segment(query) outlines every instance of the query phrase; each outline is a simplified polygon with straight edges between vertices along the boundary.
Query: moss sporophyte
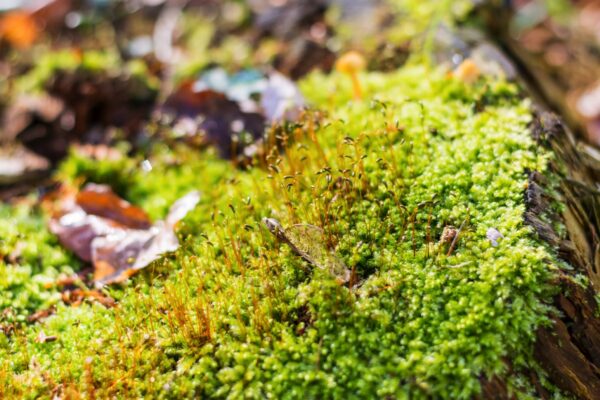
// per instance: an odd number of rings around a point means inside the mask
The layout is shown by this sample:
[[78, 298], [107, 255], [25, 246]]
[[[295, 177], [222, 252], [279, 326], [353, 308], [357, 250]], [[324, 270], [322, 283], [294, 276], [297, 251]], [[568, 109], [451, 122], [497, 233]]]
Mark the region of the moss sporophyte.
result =
[[[70, 182], [109, 183], [125, 199], [147, 211], [153, 219], [163, 219], [171, 202], [193, 189], [203, 192], [198, 206], [176, 225], [180, 249], [154, 262], [127, 283], [102, 289], [118, 303], [110, 309], [92, 300], [73, 307], [60, 302], [60, 289], [50, 285], [61, 276], [81, 269], [81, 264], [45, 228], [44, 215], [25, 205], [1, 208], [2, 254], [19, 251], [19, 256], [0, 260], [0, 304], [10, 312], [3, 314], [2, 326], [16, 325], [10, 335], [0, 335], [0, 375], [5, 397], [46, 395], [60, 386], [62, 393], [94, 393], [97, 397], [218, 398], [469, 398], [480, 393], [480, 377], [505, 377], [513, 394], [526, 399], [532, 391], [521, 371], [537, 369], [531, 354], [536, 328], [547, 321], [555, 259], [551, 250], [538, 241], [523, 221], [526, 170], [545, 171], [549, 155], [537, 149], [529, 135], [530, 106], [512, 83], [482, 77], [469, 84], [430, 67], [409, 65], [394, 73], [361, 73], [362, 101], [353, 101], [353, 83], [341, 74], [312, 74], [300, 83], [303, 94], [314, 108], [323, 111], [322, 119], [308, 118], [277, 132], [286, 138], [265, 157], [265, 162], [239, 170], [209, 148], [200, 152], [184, 146], [156, 146], [141, 158], [95, 161], [73, 152], [61, 165], [57, 177]], [[308, 227], [320, 243], [307, 250], [296, 245], [288, 230], [294, 226]], [[54, 314], [34, 323], [25, 323], [27, 316], [55, 305]], [[333, 271], [351, 271], [359, 285], [346, 284]], [[263, 218], [274, 218], [282, 231], [274, 236], [263, 223]], [[477, 111], [472, 105], [485, 96], [486, 108]], [[138, 168], [143, 159], [151, 161], [152, 169]]]

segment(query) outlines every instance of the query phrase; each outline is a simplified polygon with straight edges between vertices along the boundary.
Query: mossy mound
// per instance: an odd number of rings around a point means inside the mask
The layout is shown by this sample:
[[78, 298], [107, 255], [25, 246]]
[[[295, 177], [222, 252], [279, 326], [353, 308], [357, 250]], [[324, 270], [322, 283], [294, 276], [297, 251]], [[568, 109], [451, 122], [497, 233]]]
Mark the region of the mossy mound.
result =
[[[104, 289], [119, 302], [109, 309], [92, 302], [73, 307], [58, 302], [58, 291], [42, 284], [81, 267], [45, 230], [41, 213], [13, 208], [0, 214], [4, 255], [25, 243], [24, 254], [13, 263], [6, 258], [0, 264], [2, 283], [1, 304], [13, 306], [11, 323], [56, 303], [56, 314], [39, 323], [22, 325], [0, 340], [0, 379], [5, 397], [82, 393], [99, 397], [356, 398], [384, 397], [401, 398], [469, 398], [480, 392], [480, 378], [498, 375], [507, 379], [513, 392], [526, 398], [530, 390], [519, 370], [537, 368], [530, 355], [536, 328], [547, 320], [555, 258], [523, 222], [527, 170], [544, 171], [548, 155], [536, 147], [529, 134], [530, 108], [513, 83], [484, 79], [470, 85], [448, 76], [444, 71], [411, 65], [391, 74], [368, 73], [360, 76], [366, 92], [363, 101], [351, 101], [351, 83], [345, 76], [312, 74], [300, 86], [320, 117], [310, 112], [302, 122], [276, 129], [285, 144], [281, 153], [274, 148], [264, 162], [242, 171], [208, 151], [199, 152], [185, 147], [155, 146], [148, 158], [154, 167], [149, 173], [138, 167], [142, 158], [95, 163], [74, 154], [64, 162], [58, 175], [73, 181], [109, 182], [129, 200], [145, 208], [155, 218], [162, 217], [173, 200], [194, 188], [202, 192], [201, 204], [177, 226], [182, 248], [158, 261], [123, 286]], [[274, 216], [285, 226], [303, 222], [324, 228], [328, 244], [362, 283], [353, 289], [339, 284], [332, 275], [308, 264], [272, 236], [260, 220]], [[462, 227], [454, 245], [440, 243], [442, 232], [446, 226]], [[485, 235], [493, 227], [504, 235], [495, 248]], [[54, 342], [36, 343], [39, 332], [58, 337]]]

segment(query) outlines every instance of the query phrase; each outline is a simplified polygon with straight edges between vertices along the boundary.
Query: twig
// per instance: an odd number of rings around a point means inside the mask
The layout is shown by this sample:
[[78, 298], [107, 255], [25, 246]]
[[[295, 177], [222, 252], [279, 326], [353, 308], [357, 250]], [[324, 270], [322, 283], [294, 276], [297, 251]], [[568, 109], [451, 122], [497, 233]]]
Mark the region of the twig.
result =
[[465, 225], [469, 218], [469, 215], [467, 215], [467, 218], [465, 218], [458, 229], [456, 234], [454, 238], [446, 255], [446, 256], [450, 256], [451, 255], [458, 240], [463, 228], [464, 228]]

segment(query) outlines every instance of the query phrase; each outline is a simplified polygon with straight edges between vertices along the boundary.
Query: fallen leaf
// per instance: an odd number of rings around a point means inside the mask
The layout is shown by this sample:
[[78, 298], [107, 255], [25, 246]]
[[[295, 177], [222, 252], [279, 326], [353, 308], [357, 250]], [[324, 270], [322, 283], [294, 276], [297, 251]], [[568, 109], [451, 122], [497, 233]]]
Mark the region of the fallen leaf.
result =
[[145, 212], [141, 209], [132, 205], [119, 197], [106, 185], [88, 184], [82, 191], [77, 194], [75, 201], [86, 213], [96, 215], [116, 222], [130, 228], [139, 229], [148, 229], [151, 225], [151, 221]]
[[85, 261], [93, 262], [94, 270], [94, 281], [97, 286], [123, 281], [167, 252], [175, 251], [180, 245], [174, 231], [175, 224], [197, 205], [200, 197], [199, 193], [194, 191], [181, 198], [173, 204], [166, 219], [152, 225], [143, 211], [115, 195], [108, 187], [100, 185], [88, 185], [84, 190], [76, 194], [68, 193], [61, 199], [60, 211], [49, 222], [50, 229], [65, 247], [71, 250]]
[[139, 129], [153, 107], [157, 91], [143, 79], [124, 70], [117, 74], [107, 71], [96, 71], [79, 68], [71, 71], [65, 70], [59, 70], [55, 72], [51, 80], [47, 83], [45, 88], [48, 93], [64, 102], [68, 109], [68, 113], [62, 115], [72, 114], [71, 121], [62, 125], [71, 125], [63, 127], [82, 142], [96, 144], [106, 140], [106, 132], [94, 132], [94, 127], [104, 128], [109, 127], [115, 127], [122, 128], [127, 138], [131, 139], [138, 134]]
[[244, 112], [236, 102], [227, 98], [224, 94], [211, 90], [195, 91], [191, 81], [180, 86], [178, 90], [168, 98], [162, 108], [162, 113], [175, 115], [175, 125], [182, 120], [186, 121], [187, 126], [184, 132], [184, 136], [192, 136], [203, 135], [203, 142], [215, 146], [218, 150], [221, 157], [229, 159], [243, 153], [244, 147], [262, 137], [265, 129], [265, 118], [257, 112]]
[[174, 240], [169, 241], [170, 246], [166, 246], [160, 249], [159, 254], [154, 253], [146, 257], [146, 250], [152, 246], [152, 242], [155, 238], [160, 237], [161, 231], [155, 227], [148, 230], [114, 229], [110, 234], [94, 238], [92, 245], [92, 260], [95, 268], [94, 273], [94, 281], [100, 285], [115, 282], [121, 282], [125, 280], [139, 269], [143, 268], [160, 255], [160, 253], [177, 250], [178, 242], [175, 236], [172, 232], [165, 232], [170, 238], [174, 236]]
[[36, 0], [27, 2], [28, 10], [40, 25], [43, 26], [45, 31], [48, 29], [55, 30], [65, 25], [65, 18], [70, 11], [72, 11], [74, 0]]
[[57, 236], [62, 245], [72, 251], [81, 259], [88, 262], [92, 261], [92, 242], [95, 238], [108, 235], [119, 227], [110, 221], [94, 215], [87, 214], [82, 208], [76, 206], [73, 210], [57, 218], [52, 218], [49, 223], [49, 228], [51, 232]]
[[350, 282], [351, 272], [339, 258], [331, 250], [327, 248], [323, 230], [316, 226], [308, 224], [296, 224], [284, 229], [275, 218], [264, 218], [263, 222], [272, 234], [282, 241], [289, 245], [292, 250], [306, 261], [316, 267], [327, 271], [342, 283]]
[[0, 185], [6, 185], [16, 183], [21, 183], [25, 181], [30, 181], [45, 176], [50, 167], [48, 160], [28, 150], [22, 146], [16, 145], [2, 145], [0, 148]]
[[261, 100], [261, 104], [265, 117], [269, 122], [294, 121], [299, 118], [305, 103], [303, 98], [299, 90], [295, 84], [284, 76], [278, 73], [272, 73], [269, 77], [268, 82], [262, 93]]
[[109, 187], [101, 185], [92, 184], [86, 186], [80, 193], [67, 192], [61, 195], [58, 216], [51, 219], [49, 225], [51, 232], [57, 235], [62, 244], [71, 250], [84, 261], [92, 261], [92, 242], [95, 238], [108, 235], [123, 228], [146, 229], [150, 227], [151, 223], [145, 212], [115, 195]]
[[252, 101], [253, 96], [261, 94], [265, 89], [267, 85], [267, 79], [262, 73], [254, 69], [248, 69], [242, 70], [230, 76], [222, 67], [216, 67], [208, 70], [201, 74], [200, 78], [195, 82], [193, 87], [194, 91], [199, 92], [210, 90], [223, 94], [229, 99], [237, 102], [243, 106], [245, 102]]
[[162, 107], [162, 113], [175, 116], [173, 130], [178, 137], [195, 137], [203, 135], [203, 143], [215, 146], [223, 158], [237, 158], [240, 154], [248, 155], [252, 152], [246, 150], [263, 137], [267, 123], [281, 122], [285, 120], [295, 120], [299, 117], [304, 106], [304, 100], [295, 84], [281, 74], [273, 73], [266, 75], [254, 69], [246, 69], [230, 76], [223, 68], [215, 67], [206, 71], [194, 82], [185, 82], [170, 96]]
[[92, 244], [92, 254], [95, 267], [94, 280], [99, 285], [123, 281], [137, 271], [144, 268], [163, 254], [177, 250], [179, 243], [174, 231], [175, 224], [197, 205], [200, 199], [199, 193], [195, 191], [189, 193], [175, 202], [171, 207], [165, 221], [158, 221], [148, 230], [124, 230], [116, 231], [109, 235], [97, 238]]
[[298, 36], [288, 43], [284, 44], [273, 62], [275, 68], [279, 71], [294, 79], [298, 79], [306, 75], [316, 69], [322, 70], [324, 72], [330, 72], [334, 65], [336, 58], [335, 53], [324, 44], [316, 41], [309, 37], [303, 36]]
[[120, 74], [106, 71], [94, 71], [83, 68], [72, 70], [56, 70], [45, 84], [45, 93], [38, 95], [22, 95], [5, 112], [0, 129], [0, 140], [7, 141], [15, 140], [34, 152], [55, 163], [66, 155], [72, 143], [112, 144], [117, 127], [131, 143], [135, 143], [143, 133], [140, 128], [150, 113], [157, 92], [143, 80], [124, 71]]
[[17, 98], [10, 108], [8, 108], [3, 116], [2, 123], [3, 127], [2, 138], [3, 141], [14, 141], [20, 133], [27, 129], [31, 124], [39, 122], [46, 124], [50, 124], [57, 119], [64, 110], [65, 106], [63, 102], [59, 99], [48, 95], [40, 95], [36, 96], [30, 95], [24, 95]]

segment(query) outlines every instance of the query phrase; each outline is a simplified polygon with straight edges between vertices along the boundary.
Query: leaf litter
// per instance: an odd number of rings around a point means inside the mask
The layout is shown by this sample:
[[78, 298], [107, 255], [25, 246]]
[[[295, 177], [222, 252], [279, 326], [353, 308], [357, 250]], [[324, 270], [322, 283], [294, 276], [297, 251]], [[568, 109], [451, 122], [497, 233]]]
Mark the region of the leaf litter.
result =
[[175, 251], [180, 245], [174, 230], [176, 223], [196, 206], [200, 199], [200, 192], [192, 191], [175, 202], [171, 207], [165, 220], [158, 221], [152, 224], [146, 213], [141, 209], [118, 197], [107, 185], [88, 184], [79, 193], [63, 189], [58, 195], [57, 205], [49, 222], [50, 231], [57, 236], [60, 242], [84, 261], [91, 262], [94, 267], [93, 280], [97, 287], [123, 281], [145, 267], [165, 253]]
[[245, 69], [231, 75], [221, 67], [214, 67], [206, 70], [194, 81], [190, 80], [182, 83], [167, 99], [158, 111], [159, 118], [171, 117], [175, 135], [184, 138], [200, 138], [200, 143], [215, 146], [221, 157], [234, 159], [241, 155], [248, 157], [253, 156], [254, 143], [262, 141], [267, 125], [298, 120], [304, 108], [305, 102], [296, 85], [282, 74], [275, 72], [265, 74], [255, 69]]

